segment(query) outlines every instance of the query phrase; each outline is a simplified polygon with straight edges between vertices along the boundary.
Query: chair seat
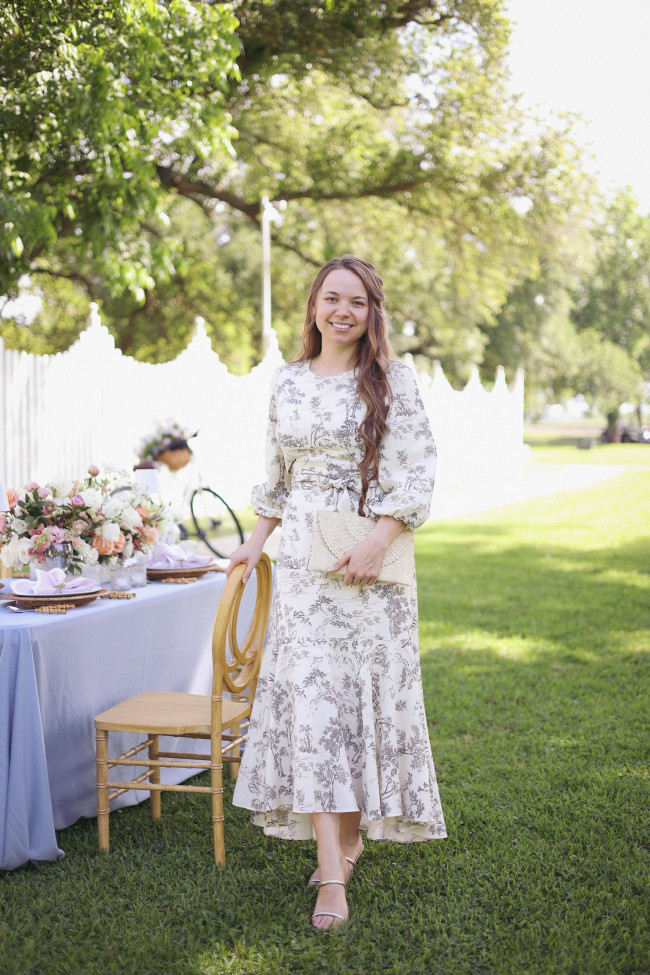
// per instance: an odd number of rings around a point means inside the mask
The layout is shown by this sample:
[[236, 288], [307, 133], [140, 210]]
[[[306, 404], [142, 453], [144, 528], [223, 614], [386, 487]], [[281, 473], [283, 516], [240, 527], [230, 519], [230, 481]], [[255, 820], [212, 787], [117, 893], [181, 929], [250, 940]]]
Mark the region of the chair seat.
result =
[[[170, 736], [193, 735], [211, 737], [211, 696], [174, 692], [147, 692], [128, 699], [98, 715], [95, 719], [95, 726], [98, 730], [132, 732], [145, 732]], [[226, 728], [250, 715], [250, 706], [247, 701], [237, 702], [224, 698], [222, 704], [222, 728]]]

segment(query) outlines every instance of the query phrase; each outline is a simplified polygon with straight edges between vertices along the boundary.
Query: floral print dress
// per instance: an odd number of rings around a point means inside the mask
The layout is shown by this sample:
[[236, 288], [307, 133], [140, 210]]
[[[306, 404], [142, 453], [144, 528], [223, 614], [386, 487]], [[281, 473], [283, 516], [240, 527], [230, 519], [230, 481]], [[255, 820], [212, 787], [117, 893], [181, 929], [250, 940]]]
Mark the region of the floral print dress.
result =
[[[253, 489], [253, 506], [258, 514], [283, 520], [268, 637], [246, 746], [232, 801], [252, 811], [251, 820], [267, 833], [287, 839], [312, 839], [311, 811], [362, 812], [361, 825], [370, 838], [412, 841], [446, 837], [425, 717], [419, 660], [417, 601], [414, 573], [412, 586], [378, 583], [370, 587], [345, 586], [341, 578], [307, 570], [317, 510], [357, 511], [361, 489], [358, 465], [365, 451], [358, 430], [367, 408], [359, 396], [354, 370], [332, 378], [314, 375], [307, 361], [282, 365], [274, 375], [269, 415], [266, 484]], [[435, 445], [413, 372], [397, 361], [388, 368], [393, 399], [380, 455], [378, 479], [369, 485], [365, 514], [372, 518], [390, 514], [413, 529], [423, 523], [429, 512], [436, 459]]]

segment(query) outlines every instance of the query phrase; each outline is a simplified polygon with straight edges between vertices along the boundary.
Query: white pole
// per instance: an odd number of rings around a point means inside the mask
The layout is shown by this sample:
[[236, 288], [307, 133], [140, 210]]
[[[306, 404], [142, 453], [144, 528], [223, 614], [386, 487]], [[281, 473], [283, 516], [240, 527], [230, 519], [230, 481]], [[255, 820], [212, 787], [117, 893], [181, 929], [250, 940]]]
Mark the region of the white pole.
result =
[[263, 267], [262, 272], [263, 319], [262, 338], [262, 357], [266, 356], [270, 348], [270, 340], [272, 324], [271, 291], [270, 223], [271, 216], [273, 209], [269, 204], [269, 199], [265, 195], [261, 202], [262, 248]]

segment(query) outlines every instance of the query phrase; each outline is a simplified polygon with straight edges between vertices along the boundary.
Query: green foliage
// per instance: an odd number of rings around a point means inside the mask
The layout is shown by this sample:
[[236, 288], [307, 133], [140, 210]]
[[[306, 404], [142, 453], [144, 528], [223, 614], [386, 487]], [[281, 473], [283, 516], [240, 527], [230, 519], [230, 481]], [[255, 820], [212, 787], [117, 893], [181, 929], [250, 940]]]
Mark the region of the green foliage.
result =
[[[528, 408], [580, 388], [604, 406], [636, 394], [638, 369], [650, 366], [648, 267], [650, 232], [625, 193], [604, 214], [571, 136], [571, 118], [550, 123], [528, 118], [506, 92], [504, 59], [509, 31], [500, 0], [322, 0], [242, 0], [229, 4], [177, 0], [64, 4], [0, 5], [0, 166], [4, 269], [0, 289], [13, 293], [23, 271], [43, 294], [46, 306], [33, 324], [2, 323], [6, 344], [36, 351], [61, 349], [76, 337], [84, 319], [77, 296], [82, 289], [101, 304], [102, 315], [122, 351], [156, 363], [178, 355], [192, 334], [196, 315], [204, 319], [214, 347], [232, 370], [244, 373], [260, 359], [261, 343], [260, 198], [275, 200], [281, 217], [273, 227], [273, 319], [284, 355], [293, 357], [299, 345], [305, 294], [315, 266], [345, 250], [373, 260], [383, 275], [391, 304], [394, 346], [426, 363], [438, 358], [452, 381], [463, 382], [473, 361], [490, 375], [498, 365], [526, 368]], [[627, 355], [598, 351], [591, 328]], [[599, 374], [605, 358], [616, 365], [615, 374]]]
[[608, 206], [599, 200], [585, 177], [578, 192], [565, 198], [573, 204], [565, 211], [566, 223], [555, 240], [546, 238], [541, 227], [535, 231], [539, 246], [539, 262], [532, 274], [513, 287], [493, 326], [483, 326], [488, 339], [485, 361], [495, 366], [498, 361], [512, 370], [522, 365], [526, 370], [527, 408], [534, 415], [552, 396], [558, 398], [579, 391], [605, 413], [616, 415], [623, 401], [639, 402], [642, 397], [641, 378], [650, 368], [650, 288], [647, 269], [650, 263], [650, 217], [639, 216], [636, 200], [625, 190]]
[[642, 216], [638, 213], [638, 203], [628, 188], [620, 191], [616, 197], [605, 209], [593, 235], [594, 260], [592, 273], [581, 280], [575, 291], [572, 318], [580, 330], [592, 329], [622, 350], [647, 373], [650, 369], [650, 215]]
[[191, 145], [219, 157], [232, 151], [225, 96], [239, 50], [234, 17], [224, 5], [193, 4], [188, 0], [110, 0], [105, 4], [34, 1], [0, 6], [0, 221], [1, 291], [8, 292], [39, 255], [55, 252], [58, 237], [73, 237], [75, 245], [66, 257], [70, 272], [77, 257], [91, 258], [109, 288], [117, 282], [143, 298], [145, 289], [173, 271], [173, 248], [161, 246], [154, 233], [149, 239], [134, 233], [147, 220], [154, 231], [166, 223], [162, 191], [155, 168], [188, 152]]
[[96, 821], [84, 819], [58, 835], [67, 857], [57, 864], [24, 867], [4, 876], [0, 926], [1, 975], [139, 972], [143, 975], [231, 972], [235, 975], [369, 975], [479, 975], [644, 975], [650, 950], [648, 931], [648, 714], [648, 536], [640, 530], [638, 513], [648, 497], [648, 473], [641, 470], [593, 487], [425, 527], [417, 538], [423, 684], [429, 725], [449, 834], [446, 841], [416, 844], [369, 843], [348, 888], [352, 921], [345, 930], [325, 937], [310, 931], [308, 918], [316, 895], [303, 887], [314, 865], [314, 844], [279, 842], [250, 825], [247, 811], [231, 806], [232, 780], [225, 779], [227, 868], [213, 867], [209, 804], [205, 796], [164, 795], [162, 819], [152, 824], [147, 802], [111, 816], [111, 854], [97, 854]]

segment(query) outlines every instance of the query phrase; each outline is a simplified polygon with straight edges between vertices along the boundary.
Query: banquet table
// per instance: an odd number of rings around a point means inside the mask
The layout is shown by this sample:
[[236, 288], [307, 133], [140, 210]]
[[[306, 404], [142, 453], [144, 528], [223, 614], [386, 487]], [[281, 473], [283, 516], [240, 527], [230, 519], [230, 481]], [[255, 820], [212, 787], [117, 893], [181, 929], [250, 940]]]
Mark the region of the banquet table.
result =
[[[151, 583], [137, 590], [135, 599], [97, 599], [88, 605], [69, 610], [66, 615], [14, 614], [0, 598], [0, 869], [13, 869], [29, 861], [55, 861], [63, 857], [55, 832], [83, 817], [96, 817], [95, 736], [93, 719], [98, 713], [135, 694], [155, 689], [210, 694], [212, 674], [211, 635], [218, 602], [226, 581], [224, 573], [212, 572], [188, 584]], [[243, 638], [251, 618], [255, 597], [255, 574], [245, 588], [239, 615], [239, 638]], [[111, 735], [111, 754], [118, 754], [137, 741], [137, 735]], [[132, 805], [148, 797], [147, 791], [129, 791], [114, 801], [110, 808]], [[186, 770], [164, 768], [161, 781], [178, 782], [192, 774]], [[183, 749], [205, 750], [205, 742], [184, 740]], [[175, 739], [161, 739], [163, 748], [174, 747]], [[128, 774], [129, 769], [115, 769], [112, 774]], [[9, 591], [8, 579], [2, 593]]]

